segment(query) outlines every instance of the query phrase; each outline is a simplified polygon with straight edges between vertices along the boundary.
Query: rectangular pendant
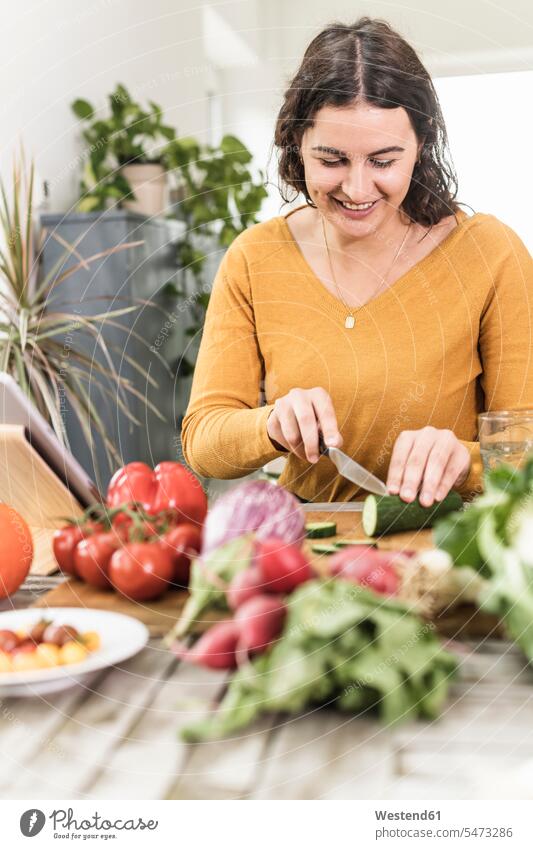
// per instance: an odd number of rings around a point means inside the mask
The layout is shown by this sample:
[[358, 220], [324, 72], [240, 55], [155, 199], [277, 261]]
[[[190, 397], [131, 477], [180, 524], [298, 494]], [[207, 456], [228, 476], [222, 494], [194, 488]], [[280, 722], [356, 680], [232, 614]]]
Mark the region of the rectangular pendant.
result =
[[345, 320], [345, 328], [350, 329], [354, 328], [355, 322], [355, 317], [352, 315], [348, 315]]

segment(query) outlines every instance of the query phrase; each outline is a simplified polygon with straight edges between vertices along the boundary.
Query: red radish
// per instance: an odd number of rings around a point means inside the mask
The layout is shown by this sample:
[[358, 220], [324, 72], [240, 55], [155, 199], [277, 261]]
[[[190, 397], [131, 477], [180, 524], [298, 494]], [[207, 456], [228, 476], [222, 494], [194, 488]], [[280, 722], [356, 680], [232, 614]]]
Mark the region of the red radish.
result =
[[332, 556], [329, 561], [328, 568], [330, 574], [359, 584], [381, 594], [388, 595], [394, 595], [398, 592], [399, 582], [398, 575], [394, 567], [395, 553], [377, 550], [372, 547], [353, 546], [345, 548]]
[[236, 653], [237, 645], [240, 635], [240, 627], [233, 619], [215, 624], [205, 632], [191, 648], [186, 647], [179, 643], [175, 644], [172, 649], [177, 656], [188, 662], [213, 669], [223, 669], [227, 670], [236, 668]]
[[280, 596], [266, 595], [259, 595], [250, 599], [239, 608], [235, 616], [235, 623], [239, 626], [240, 634], [238, 645], [238, 651], [243, 651], [249, 654], [264, 651], [281, 633], [287, 612], [286, 606]]
[[281, 540], [274, 538], [256, 542], [255, 563], [259, 568], [264, 585], [264, 592], [281, 593], [290, 593], [299, 585], [313, 577], [312, 569], [306, 556], [297, 545], [285, 543]]
[[231, 610], [236, 610], [251, 598], [262, 594], [265, 590], [260, 570], [257, 566], [251, 566], [235, 575], [230, 584], [227, 593], [227, 598], [228, 604]]
[[382, 553], [375, 546], [361, 545], [355, 546], [347, 546], [341, 549], [336, 553], [328, 558], [328, 571], [332, 574], [338, 574], [344, 567], [346, 563], [350, 563], [356, 560], [362, 563], [374, 558], [376, 554], [379, 560]]

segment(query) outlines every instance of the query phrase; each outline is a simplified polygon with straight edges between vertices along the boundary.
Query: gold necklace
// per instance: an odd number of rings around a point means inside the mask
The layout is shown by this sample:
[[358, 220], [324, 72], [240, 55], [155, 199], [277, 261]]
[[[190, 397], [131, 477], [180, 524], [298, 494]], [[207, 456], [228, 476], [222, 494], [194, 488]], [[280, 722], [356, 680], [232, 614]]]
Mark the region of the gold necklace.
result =
[[[321, 215], [324, 239], [332, 278], [339, 297], [346, 309], [348, 313], [345, 319], [344, 325], [346, 329], [352, 329], [355, 325], [355, 317], [352, 310], [343, 298], [334, 273], [333, 266], [326, 234], [325, 223], [324, 217]], [[381, 286], [378, 288], [377, 293], [385, 282], [403, 248], [410, 230], [412, 221], [410, 221], [407, 229], [401, 244], [393, 259], [391, 264], [382, 280]], [[364, 305], [356, 309], [363, 309]]]

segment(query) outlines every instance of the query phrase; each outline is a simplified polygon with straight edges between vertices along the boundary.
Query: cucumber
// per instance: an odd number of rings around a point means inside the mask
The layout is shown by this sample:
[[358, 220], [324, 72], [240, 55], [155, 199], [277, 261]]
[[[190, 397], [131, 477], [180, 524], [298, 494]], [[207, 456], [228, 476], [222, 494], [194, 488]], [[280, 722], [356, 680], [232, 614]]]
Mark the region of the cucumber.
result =
[[313, 522], [305, 525], [306, 532], [306, 536], [311, 539], [318, 539], [331, 537], [336, 535], [337, 531], [337, 527], [335, 522]]
[[368, 546], [377, 547], [376, 542], [372, 539], [338, 539], [333, 544], [339, 549], [341, 549], [350, 546]]
[[339, 549], [333, 544], [316, 544], [311, 547], [311, 551], [315, 554], [322, 555], [330, 555], [338, 553]]
[[374, 495], [367, 496], [363, 508], [362, 521], [364, 532], [369, 536], [374, 536], [429, 527], [439, 518], [451, 512], [461, 509], [463, 505], [460, 495], [456, 491], [451, 491], [442, 502], [436, 502], [430, 507], [423, 507], [417, 499], [409, 503], [405, 502], [397, 495], [378, 496]]

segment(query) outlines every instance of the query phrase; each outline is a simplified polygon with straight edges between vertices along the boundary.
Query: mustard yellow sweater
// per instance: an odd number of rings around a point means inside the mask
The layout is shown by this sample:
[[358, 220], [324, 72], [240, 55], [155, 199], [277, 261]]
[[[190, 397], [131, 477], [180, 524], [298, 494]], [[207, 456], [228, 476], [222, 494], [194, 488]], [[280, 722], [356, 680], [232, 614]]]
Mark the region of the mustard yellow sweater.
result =
[[461, 210], [457, 227], [425, 258], [358, 312], [355, 329], [344, 329], [345, 308], [323, 285], [305, 260], [283, 215], [253, 226], [236, 239], [222, 259], [213, 287], [182, 433], [183, 453], [190, 467], [202, 476], [225, 479], [242, 477], [280, 455], [289, 458], [279, 483], [309, 501], [343, 501], [362, 498], [366, 493], [340, 476], [327, 456], [312, 465], [274, 447], [267, 433], [266, 422], [275, 400], [295, 388], [323, 387], [331, 396], [344, 442], [343, 450], [385, 481], [392, 450], [399, 432], [429, 426], [451, 429], [471, 450], [472, 470], [459, 492], [468, 499], [481, 489], [481, 469], [476, 416], [482, 410], [533, 409], [532, 326], [533, 262], [524, 244], [513, 230], [492, 215], [479, 213], [469, 217]]

